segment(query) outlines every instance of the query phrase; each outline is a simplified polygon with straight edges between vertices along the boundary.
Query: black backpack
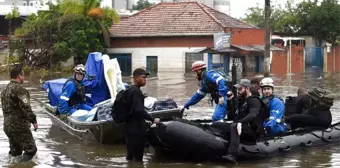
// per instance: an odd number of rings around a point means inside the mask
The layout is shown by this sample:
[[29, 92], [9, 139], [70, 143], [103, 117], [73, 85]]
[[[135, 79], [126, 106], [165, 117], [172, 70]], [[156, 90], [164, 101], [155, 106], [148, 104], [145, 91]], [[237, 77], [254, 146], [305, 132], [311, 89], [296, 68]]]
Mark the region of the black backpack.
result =
[[112, 111], [112, 117], [114, 122], [117, 123], [122, 123], [126, 121], [127, 117], [131, 114], [132, 108], [132, 106], [130, 109], [129, 103], [126, 96], [127, 91], [130, 87], [125, 90], [122, 90], [117, 93], [116, 98], [113, 104]]

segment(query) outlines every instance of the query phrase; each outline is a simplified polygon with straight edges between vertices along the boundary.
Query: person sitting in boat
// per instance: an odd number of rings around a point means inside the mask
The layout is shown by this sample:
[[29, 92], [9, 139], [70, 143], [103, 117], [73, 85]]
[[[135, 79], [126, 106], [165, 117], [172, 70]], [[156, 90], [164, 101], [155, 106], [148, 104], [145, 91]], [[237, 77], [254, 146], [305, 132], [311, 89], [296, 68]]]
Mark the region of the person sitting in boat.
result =
[[192, 72], [193, 70], [195, 76], [200, 82], [201, 87], [200, 87], [197, 91], [184, 105], [184, 109], [189, 109], [190, 105], [194, 105], [204, 98], [207, 93], [211, 93], [211, 98], [217, 105], [215, 109], [215, 111], [212, 117], [213, 122], [217, 121], [222, 120], [226, 117], [227, 113], [227, 100], [232, 98], [228, 98], [228, 91], [230, 95], [229, 89], [226, 85], [226, 80], [219, 71], [215, 70], [206, 71], [206, 66], [205, 62], [201, 61], [197, 61], [192, 64]]
[[260, 84], [262, 91], [262, 95], [263, 95], [262, 99], [263, 101], [266, 105], [268, 109], [269, 113], [269, 118], [265, 121], [264, 122], [264, 126], [265, 130], [267, 133], [267, 135], [277, 135], [282, 133], [287, 129], [285, 125], [282, 120], [285, 110], [285, 105], [283, 99], [278, 96], [274, 94], [274, 83], [273, 79], [269, 78], [265, 78], [261, 80]]
[[306, 89], [302, 88], [299, 88], [297, 91], [297, 96], [300, 97], [307, 94], [307, 93]]
[[261, 99], [257, 96], [252, 95], [251, 88], [251, 82], [247, 79], [241, 79], [239, 84], [234, 85], [238, 91], [238, 97], [239, 99], [236, 112], [232, 114], [234, 122], [230, 126], [230, 141], [227, 155], [222, 156], [222, 158], [236, 163], [236, 158], [239, 149], [240, 141], [244, 142], [244, 141], [256, 144], [257, 137], [264, 134], [263, 123], [264, 119], [267, 117], [265, 112], [264, 105]]
[[[301, 128], [306, 127], [321, 127], [325, 128], [329, 127], [332, 121], [332, 115], [330, 109], [333, 103], [333, 99], [326, 99], [327, 95], [323, 95], [318, 93], [315, 94], [314, 92], [318, 92], [313, 90], [303, 95], [297, 100], [296, 105], [296, 109], [294, 114], [285, 117], [285, 122], [289, 123], [291, 129], [295, 129], [301, 127]], [[331, 102], [326, 102], [329, 101]]]
[[81, 64], [78, 64], [74, 69], [74, 76], [68, 79], [64, 84], [60, 98], [57, 109], [57, 114], [71, 114], [80, 109], [86, 110], [90, 111], [93, 108], [86, 104], [85, 105], [86, 100], [85, 95], [85, 89], [83, 84], [83, 80], [86, 73], [85, 66]]
[[252, 89], [251, 92], [252, 90], [252, 95], [257, 95], [261, 98], [262, 97], [261, 86], [260, 88], [260, 83], [259, 79], [255, 78], [251, 80]]

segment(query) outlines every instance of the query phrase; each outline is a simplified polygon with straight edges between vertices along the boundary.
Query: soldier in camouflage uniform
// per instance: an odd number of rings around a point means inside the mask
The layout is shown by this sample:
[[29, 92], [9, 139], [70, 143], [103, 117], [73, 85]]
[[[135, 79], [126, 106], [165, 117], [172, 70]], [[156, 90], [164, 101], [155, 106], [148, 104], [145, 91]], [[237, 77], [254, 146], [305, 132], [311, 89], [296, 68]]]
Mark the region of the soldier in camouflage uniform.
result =
[[[11, 81], [1, 93], [1, 100], [3, 112], [4, 122], [4, 126], [3, 128], [9, 140], [10, 148], [9, 154], [12, 156], [21, 156], [22, 160], [30, 160], [36, 154], [37, 150], [36, 144], [31, 132], [30, 128], [30, 124], [33, 124], [35, 131], [38, 127], [36, 117], [31, 108], [30, 101], [30, 94], [22, 85], [24, 78], [22, 68], [16, 67], [10, 73], [11, 77]], [[23, 156], [22, 154], [23, 150], [24, 152]]]

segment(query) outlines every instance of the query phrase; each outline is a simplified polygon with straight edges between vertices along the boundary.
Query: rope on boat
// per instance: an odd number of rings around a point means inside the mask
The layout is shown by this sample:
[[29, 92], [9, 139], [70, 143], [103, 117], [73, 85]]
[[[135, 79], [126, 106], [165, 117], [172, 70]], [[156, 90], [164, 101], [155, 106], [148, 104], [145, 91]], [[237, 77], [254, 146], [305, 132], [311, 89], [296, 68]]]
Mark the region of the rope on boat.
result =
[[332, 142], [331, 135], [328, 139], [324, 137], [325, 132], [331, 132], [334, 130], [332, 129], [340, 130], [340, 128], [336, 127], [336, 126], [340, 125], [340, 122], [338, 122], [336, 123], [331, 125], [330, 128], [332, 130], [327, 131], [327, 128], [326, 130], [324, 129], [321, 130], [322, 133], [321, 136], [320, 136], [316, 134], [311, 130], [309, 128], [309, 133], [314, 136], [321, 139], [322, 140], [326, 142]]

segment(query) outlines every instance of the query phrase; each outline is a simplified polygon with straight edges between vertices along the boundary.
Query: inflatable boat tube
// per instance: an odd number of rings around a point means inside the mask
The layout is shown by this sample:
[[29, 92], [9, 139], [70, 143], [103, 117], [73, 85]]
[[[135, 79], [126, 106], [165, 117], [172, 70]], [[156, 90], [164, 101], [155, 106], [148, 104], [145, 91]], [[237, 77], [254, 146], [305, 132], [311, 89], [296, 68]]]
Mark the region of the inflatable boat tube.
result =
[[[209, 125], [205, 125], [183, 119], [176, 119], [173, 121], [160, 123], [156, 126], [152, 126], [148, 131], [147, 136], [148, 143], [151, 148], [151, 151], [158, 155], [183, 156], [189, 156], [193, 158], [220, 159], [222, 155], [226, 154], [228, 145], [228, 138], [223, 137], [223, 130], [219, 130]], [[267, 157], [281, 154], [308, 147], [320, 146], [334, 142], [339, 142], [340, 136], [340, 123], [336, 123], [326, 129], [312, 128], [306, 128], [306, 129], [294, 132], [290, 131], [280, 136], [274, 137], [263, 137], [258, 140], [255, 145], [240, 144], [239, 150], [239, 154], [236, 158], [240, 160]]]

